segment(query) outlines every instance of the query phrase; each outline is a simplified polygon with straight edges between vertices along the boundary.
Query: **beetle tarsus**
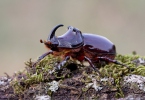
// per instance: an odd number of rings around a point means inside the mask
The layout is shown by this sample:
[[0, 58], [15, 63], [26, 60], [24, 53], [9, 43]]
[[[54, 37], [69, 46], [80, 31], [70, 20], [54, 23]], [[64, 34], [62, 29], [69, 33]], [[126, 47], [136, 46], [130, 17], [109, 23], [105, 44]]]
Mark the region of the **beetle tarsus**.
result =
[[126, 68], [130, 69], [129, 66], [128, 66], [125, 64], [121, 63], [116, 60], [115, 59], [115, 64], [121, 65], [126, 67]]
[[66, 64], [66, 63], [70, 58], [70, 56], [67, 56], [61, 63], [60, 62], [58, 66], [57, 66], [60, 71], [60, 68]]

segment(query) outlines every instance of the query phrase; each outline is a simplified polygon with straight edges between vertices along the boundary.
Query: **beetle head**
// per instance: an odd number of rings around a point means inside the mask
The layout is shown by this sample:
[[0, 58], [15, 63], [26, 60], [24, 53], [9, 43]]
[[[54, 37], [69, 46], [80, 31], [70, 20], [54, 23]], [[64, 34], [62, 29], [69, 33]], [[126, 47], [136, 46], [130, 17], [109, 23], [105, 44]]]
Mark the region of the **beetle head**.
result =
[[64, 25], [60, 24], [56, 26], [55, 26], [52, 30], [48, 37], [47, 41], [44, 41], [40, 40], [40, 42], [45, 44], [47, 48], [51, 49], [52, 50], [56, 51], [60, 48], [69, 48], [67, 49], [72, 48], [77, 48], [83, 45], [84, 41], [83, 43], [83, 39], [81, 31], [80, 31], [77, 29], [71, 26], [68, 27], [68, 31], [64, 34], [61, 36], [56, 37], [55, 34], [55, 32], [58, 28], [63, 26]]

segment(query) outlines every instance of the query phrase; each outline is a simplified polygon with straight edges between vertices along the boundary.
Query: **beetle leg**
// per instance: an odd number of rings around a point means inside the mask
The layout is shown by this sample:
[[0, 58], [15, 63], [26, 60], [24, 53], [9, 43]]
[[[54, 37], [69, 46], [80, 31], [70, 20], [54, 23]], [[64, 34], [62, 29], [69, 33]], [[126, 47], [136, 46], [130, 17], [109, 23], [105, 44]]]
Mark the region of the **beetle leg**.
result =
[[38, 59], [32, 66], [33, 67], [41, 60], [48, 55], [53, 53], [53, 51], [51, 50], [41, 55]]
[[130, 68], [126, 65], [121, 63], [116, 60], [111, 59], [106, 57], [96, 57], [101, 60], [110, 62], [120, 65], [124, 66], [128, 68]]
[[92, 68], [96, 71], [97, 71], [99, 75], [101, 75], [98, 69], [98, 67], [97, 69], [89, 58], [85, 56], [85, 58], [84, 56], [85, 60], [87, 60]]
[[70, 58], [70, 56], [66, 56], [66, 57], [63, 61], [59, 63], [58, 68], [60, 71], [60, 68], [66, 64], [66, 63]]

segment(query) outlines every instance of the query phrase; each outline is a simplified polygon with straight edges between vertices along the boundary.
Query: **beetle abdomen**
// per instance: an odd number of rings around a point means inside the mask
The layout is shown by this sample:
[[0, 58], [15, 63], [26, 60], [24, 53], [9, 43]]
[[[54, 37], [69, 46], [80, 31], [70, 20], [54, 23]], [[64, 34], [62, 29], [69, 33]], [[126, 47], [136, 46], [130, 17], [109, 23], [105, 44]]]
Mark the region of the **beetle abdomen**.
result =
[[105, 54], [103, 53], [112, 54], [116, 54], [116, 52], [115, 45], [108, 39], [102, 36], [98, 35], [90, 34], [86, 34], [84, 33], [82, 34], [84, 38], [84, 50], [85, 50], [95, 53], [100, 53]]

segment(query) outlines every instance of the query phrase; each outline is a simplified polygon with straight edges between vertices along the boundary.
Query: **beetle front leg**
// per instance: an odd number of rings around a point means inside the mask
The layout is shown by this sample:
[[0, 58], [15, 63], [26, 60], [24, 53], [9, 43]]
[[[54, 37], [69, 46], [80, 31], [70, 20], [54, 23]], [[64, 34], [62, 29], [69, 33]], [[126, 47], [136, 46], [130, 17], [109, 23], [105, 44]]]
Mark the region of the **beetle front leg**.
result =
[[38, 59], [32, 66], [33, 67], [41, 60], [48, 55], [53, 53], [53, 51], [51, 50], [47, 52], [40, 56]]
[[66, 57], [63, 61], [59, 63], [58, 68], [59, 69], [66, 64], [66, 63], [70, 58], [70, 56], [66, 56]]
[[99, 75], [101, 75], [98, 69], [98, 67], [97, 69], [89, 58], [85, 56], [85, 58], [84, 56], [85, 60], [87, 60], [92, 68], [96, 71], [97, 71]]

